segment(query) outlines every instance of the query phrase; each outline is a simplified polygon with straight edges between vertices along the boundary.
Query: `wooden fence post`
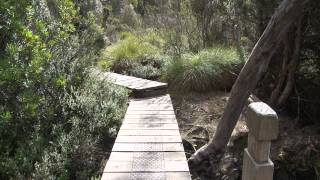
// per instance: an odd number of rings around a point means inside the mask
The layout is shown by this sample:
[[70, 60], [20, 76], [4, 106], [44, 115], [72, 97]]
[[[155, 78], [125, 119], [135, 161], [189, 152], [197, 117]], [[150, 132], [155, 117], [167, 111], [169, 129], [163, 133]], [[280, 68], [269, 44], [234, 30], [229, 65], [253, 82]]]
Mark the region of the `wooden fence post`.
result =
[[244, 150], [243, 167], [242, 176], [242, 180], [272, 180], [273, 178], [274, 165], [269, 156], [270, 152], [271, 140], [277, 139], [279, 128], [279, 124], [277, 115], [275, 111], [270, 107], [266, 104], [262, 102], [255, 102], [250, 104], [247, 110], [246, 116], [246, 120], [249, 131], [248, 138], [248, 147]]

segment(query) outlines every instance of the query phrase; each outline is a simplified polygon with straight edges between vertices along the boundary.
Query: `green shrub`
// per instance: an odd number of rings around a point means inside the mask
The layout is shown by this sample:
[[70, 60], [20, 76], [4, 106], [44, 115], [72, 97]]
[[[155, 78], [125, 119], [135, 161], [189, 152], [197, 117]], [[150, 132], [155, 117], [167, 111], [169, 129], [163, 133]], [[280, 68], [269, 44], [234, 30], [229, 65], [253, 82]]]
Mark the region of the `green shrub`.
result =
[[164, 63], [168, 58], [167, 56], [163, 54], [161, 48], [164, 43], [162, 39], [154, 31], [150, 30], [146, 35], [137, 36], [133, 34], [128, 32], [124, 32], [120, 34], [120, 41], [111, 46], [107, 47], [103, 53], [102, 58], [97, 64], [104, 69], [110, 69], [115, 72], [123, 74], [131, 75], [143, 78], [152, 79], [159, 79], [161, 73], [160, 73]]
[[115, 132], [126, 107], [127, 94], [125, 90], [113, 86], [107, 83], [101, 83], [87, 77], [88, 69], [96, 59], [103, 42], [102, 29], [95, 24], [95, 20], [91, 15], [87, 17], [79, 15], [79, 6], [70, 0], [60, 0], [50, 4], [43, 0], [32, 1], [22, 0], [18, 3], [14, 0], [0, 1], [1, 23], [0, 34], [1, 38], [0, 57], [0, 136], [6, 138], [0, 138], [0, 179], [88, 179], [98, 174], [102, 153], [100, 143]]
[[[188, 37], [185, 35], [180, 34], [173, 30], [166, 30], [164, 34], [165, 43], [164, 47], [167, 54], [169, 54], [173, 56], [180, 56], [180, 55], [185, 53], [188, 52], [189, 48]], [[195, 45], [194, 43], [193, 45]]]
[[36, 163], [33, 177], [37, 179], [50, 179], [50, 177], [64, 177], [68, 179], [85, 179], [97, 175], [96, 170], [100, 168], [102, 157], [96, 154], [102, 153], [103, 144], [109, 137], [114, 136], [119, 128], [126, 109], [126, 105], [128, 98], [128, 93], [126, 89], [114, 85], [108, 82], [98, 80], [92, 77], [88, 77], [82, 87], [77, 90], [73, 90], [65, 96], [63, 104], [67, 108], [74, 113], [69, 121], [61, 122], [53, 126], [52, 135], [57, 138], [52, 141], [50, 146], [43, 150], [42, 160]]
[[158, 48], [163, 49], [165, 45], [166, 42], [164, 38], [157, 32], [156, 31], [155, 29], [147, 29], [143, 36], [140, 37], [144, 40], [142, 41], [144, 41], [149, 43]]
[[129, 73], [133, 76], [146, 79], [150, 79], [154, 80], [158, 79], [161, 75], [161, 70], [154, 67], [150, 65], [143, 66], [139, 65], [141, 66], [138, 66], [132, 69], [133, 70]]
[[139, 15], [135, 12], [134, 7], [134, 5], [125, 4], [121, 11], [121, 19], [120, 17], [121, 22], [129, 27], [134, 28], [139, 27], [141, 23], [141, 21]]
[[208, 91], [213, 89], [226, 90], [230, 89], [232, 86], [236, 77], [236, 75], [240, 68], [241, 63], [238, 57], [236, 50], [231, 48], [219, 47], [213, 48], [202, 51], [197, 54], [183, 54], [181, 58], [169, 61], [165, 67], [163, 79], [167, 81], [172, 89], [182, 91]]
[[104, 52], [103, 59], [103, 60], [112, 61], [115, 63], [118, 61], [124, 60], [137, 61], [141, 60], [147, 55], [154, 53], [157, 50], [154, 46], [147, 42], [142, 41], [142, 39], [129, 33], [122, 33], [121, 36], [121, 40], [113, 45], [106, 48]]

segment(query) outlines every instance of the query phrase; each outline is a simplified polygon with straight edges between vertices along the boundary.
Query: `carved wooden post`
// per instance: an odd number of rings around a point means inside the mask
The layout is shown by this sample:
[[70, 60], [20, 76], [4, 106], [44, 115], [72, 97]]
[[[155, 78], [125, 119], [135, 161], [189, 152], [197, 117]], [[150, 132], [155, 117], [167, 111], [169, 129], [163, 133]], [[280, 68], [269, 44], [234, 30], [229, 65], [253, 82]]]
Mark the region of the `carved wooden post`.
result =
[[274, 165], [269, 156], [270, 152], [271, 140], [277, 139], [279, 129], [278, 126], [278, 118], [276, 112], [270, 107], [266, 104], [262, 102], [256, 102], [250, 104], [247, 111], [246, 115], [246, 119], [247, 125], [249, 129], [248, 140], [248, 148], [244, 149], [243, 167], [242, 176], [242, 180], [273, 180], [273, 175]]

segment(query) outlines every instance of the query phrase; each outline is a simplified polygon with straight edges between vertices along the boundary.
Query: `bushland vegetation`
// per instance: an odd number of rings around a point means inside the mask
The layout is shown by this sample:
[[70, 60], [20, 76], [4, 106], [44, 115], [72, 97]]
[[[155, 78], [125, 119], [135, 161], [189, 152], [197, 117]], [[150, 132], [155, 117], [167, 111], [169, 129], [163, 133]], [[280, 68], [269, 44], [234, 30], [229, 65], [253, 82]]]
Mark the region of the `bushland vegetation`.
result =
[[[251, 50], [265, 29], [280, 0], [242, 0], [238, 1], [226, 0], [121, 0], [19, 0], [21, 1], [7, 0], [0, 3], [0, 179], [87, 179], [99, 177], [101, 162], [105, 154], [105, 143], [111, 140], [116, 134], [125, 111], [129, 92], [124, 89], [90, 75], [90, 68], [96, 66], [104, 70], [154, 80], [167, 82], [171, 92], [185, 93], [219, 91], [230, 91]], [[301, 17], [289, 30], [286, 36], [274, 50], [269, 67], [253, 93], [257, 95], [280, 113], [290, 114], [290, 123], [300, 129], [311, 126], [315, 128], [319, 128], [320, 90], [320, 44], [320, 23], [319, 2], [310, 0], [304, 9]], [[300, 169], [313, 172], [319, 176], [320, 171], [318, 153], [320, 149], [319, 141], [313, 140], [293, 152], [284, 147], [279, 155], [277, 174], [285, 179], [293, 179], [299, 177], [292, 170]]]

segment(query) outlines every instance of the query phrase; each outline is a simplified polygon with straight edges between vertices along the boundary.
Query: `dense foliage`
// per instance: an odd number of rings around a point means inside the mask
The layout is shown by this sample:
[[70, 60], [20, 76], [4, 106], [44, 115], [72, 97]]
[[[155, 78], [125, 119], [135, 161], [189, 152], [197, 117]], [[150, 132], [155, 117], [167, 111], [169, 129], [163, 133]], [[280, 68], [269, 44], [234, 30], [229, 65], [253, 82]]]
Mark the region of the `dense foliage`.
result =
[[[87, 179], [98, 176], [102, 154], [103, 144], [116, 133], [126, 105], [128, 92], [107, 82], [102, 82], [90, 74], [90, 66], [98, 64], [102, 69], [153, 80], [160, 80], [168, 82], [172, 91], [183, 92], [222, 90], [230, 90], [249, 53], [261, 35], [280, 0], [133, 0], [5, 0], [0, 3], [0, 179]], [[281, 112], [285, 110], [297, 119], [299, 126], [319, 125], [320, 91], [320, 49], [319, 42], [320, 38], [319, 5], [318, 1], [308, 1], [303, 18], [292, 27], [286, 38], [276, 50], [269, 69], [254, 93]], [[295, 179], [296, 174], [290, 174], [292, 167], [286, 167], [290, 161], [290, 156], [284, 156], [282, 160], [279, 154], [278, 169], [285, 169], [285, 174]], [[319, 173], [319, 160], [308, 163], [297, 164], [301, 169], [316, 169], [310, 171]], [[294, 59], [293, 54], [297, 55], [298, 62], [295, 67], [286, 62]], [[296, 42], [301, 46], [296, 54], [294, 46]], [[272, 97], [277, 100], [282, 99], [281, 103], [273, 103]]]
[[172, 88], [180, 92], [185, 91], [185, 92], [192, 91], [206, 91], [214, 89], [217, 90], [230, 90], [240, 70], [242, 63], [239, 59], [236, 50], [223, 47], [216, 47], [211, 49], [203, 50], [196, 54], [183, 54], [181, 59], [172, 60], [166, 65], [164, 73], [164, 79], [170, 83]]
[[161, 69], [168, 57], [164, 54], [162, 49], [164, 46], [164, 40], [153, 31], [149, 30], [148, 34], [142, 35], [133, 35], [132, 33], [124, 32], [121, 33], [121, 37], [119, 41], [110, 46], [105, 49], [100, 61], [98, 63], [102, 68], [107, 69], [109, 68], [115, 72], [124, 74], [131, 75], [142, 78], [151, 79], [159, 79], [161, 75]]
[[96, 175], [101, 159], [96, 156], [100, 144], [118, 128], [119, 122], [124, 112], [127, 96], [126, 91], [105, 83], [98, 82], [93, 78], [88, 78], [88, 71], [85, 67], [93, 63], [103, 45], [102, 30], [96, 22], [92, 12], [88, 11], [85, 15], [80, 15], [80, 4], [75, 4], [72, 0], [50, 1], [38, 0], [34, 1], [24, 0], [17, 2], [13, 0], [0, 2], [0, 35], [1, 39], [0, 50], [0, 137], [0, 179], [87, 179]]

